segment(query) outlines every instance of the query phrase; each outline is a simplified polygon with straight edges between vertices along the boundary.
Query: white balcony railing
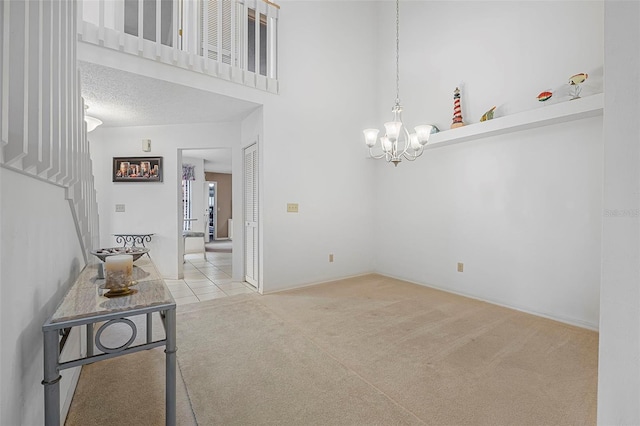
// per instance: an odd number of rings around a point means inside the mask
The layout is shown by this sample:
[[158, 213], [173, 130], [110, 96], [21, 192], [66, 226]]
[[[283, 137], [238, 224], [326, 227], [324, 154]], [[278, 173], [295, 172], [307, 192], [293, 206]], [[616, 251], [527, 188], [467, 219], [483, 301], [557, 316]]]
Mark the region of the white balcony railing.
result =
[[279, 6], [265, 0], [84, 0], [79, 2], [78, 13], [78, 33], [81, 41], [97, 45], [202, 73], [274, 93], [278, 93], [277, 66], [277, 31]]

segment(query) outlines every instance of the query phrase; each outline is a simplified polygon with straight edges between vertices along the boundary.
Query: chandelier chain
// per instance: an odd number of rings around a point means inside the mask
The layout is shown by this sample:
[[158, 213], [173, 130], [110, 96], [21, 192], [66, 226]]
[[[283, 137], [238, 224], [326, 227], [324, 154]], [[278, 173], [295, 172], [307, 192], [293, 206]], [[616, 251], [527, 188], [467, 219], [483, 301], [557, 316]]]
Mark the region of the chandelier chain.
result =
[[[400, 103], [399, 93], [400, 83], [399, 48], [399, 0], [396, 0], [396, 93], [395, 105], [392, 109], [393, 115], [392, 121], [384, 123], [385, 129], [385, 134], [378, 139], [379, 129], [366, 129], [363, 131], [365, 138], [365, 143], [369, 148], [369, 153], [372, 159], [384, 159], [388, 162], [392, 163], [396, 166], [404, 159], [409, 161], [413, 161], [423, 154], [425, 146], [429, 139], [431, 133], [433, 132], [434, 126], [428, 125], [422, 125], [415, 127], [415, 133], [409, 133], [408, 128], [403, 124], [401, 115], [403, 109]], [[382, 152], [375, 153], [375, 147], [379, 144]]]
[[396, 105], [400, 105], [399, 92], [399, 0], [396, 0]]

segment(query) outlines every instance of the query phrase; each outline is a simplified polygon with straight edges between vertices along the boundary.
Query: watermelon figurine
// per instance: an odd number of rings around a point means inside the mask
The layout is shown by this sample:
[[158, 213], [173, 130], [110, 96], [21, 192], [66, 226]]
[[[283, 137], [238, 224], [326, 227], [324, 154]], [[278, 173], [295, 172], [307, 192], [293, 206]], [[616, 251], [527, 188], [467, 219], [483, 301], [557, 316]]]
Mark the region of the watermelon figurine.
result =
[[543, 102], [544, 102], [550, 99], [553, 95], [553, 93], [549, 91], [542, 91], [537, 97], [538, 101]]

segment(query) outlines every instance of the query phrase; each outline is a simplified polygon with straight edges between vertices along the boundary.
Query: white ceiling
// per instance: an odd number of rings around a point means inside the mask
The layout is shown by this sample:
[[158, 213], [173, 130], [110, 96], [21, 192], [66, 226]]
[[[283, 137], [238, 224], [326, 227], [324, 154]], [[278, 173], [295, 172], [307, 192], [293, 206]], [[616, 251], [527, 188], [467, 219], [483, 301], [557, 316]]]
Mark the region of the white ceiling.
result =
[[232, 154], [230, 148], [212, 148], [210, 149], [186, 149], [182, 151], [183, 158], [185, 157], [200, 158], [204, 159], [204, 169], [209, 172], [226, 173], [232, 173]]
[[[118, 127], [156, 125], [204, 123], [238, 121], [245, 117], [256, 108], [257, 104], [173, 83], [86, 62], [79, 61], [79, 66], [82, 84], [82, 95], [88, 108], [87, 114], [103, 120], [103, 127]], [[224, 149], [186, 150], [183, 155], [205, 159], [205, 170], [231, 173], [231, 151]]]

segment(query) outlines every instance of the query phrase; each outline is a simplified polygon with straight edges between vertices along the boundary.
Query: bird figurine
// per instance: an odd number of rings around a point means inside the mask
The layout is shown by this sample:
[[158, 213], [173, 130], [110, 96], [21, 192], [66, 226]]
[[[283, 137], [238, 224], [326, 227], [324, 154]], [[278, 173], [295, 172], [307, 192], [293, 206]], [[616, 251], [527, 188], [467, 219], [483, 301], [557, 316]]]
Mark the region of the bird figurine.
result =
[[588, 78], [588, 74], [586, 73], [580, 73], [574, 75], [570, 77], [569, 82], [570, 85], [577, 85], [582, 83]]
[[488, 111], [484, 114], [482, 116], [480, 120], [480, 122], [482, 122], [493, 119], [494, 117], [494, 112], [496, 108], [496, 106], [494, 106]]
[[569, 85], [573, 86], [572, 94], [573, 96], [571, 100], [580, 98], [581, 89], [580, 84], [584, 82], [588, 77], [588, 73], [580, 73], [574, 75], [569, 78]]
[[553, 95], [553, 93], [549, 91], [542, 91], [537, 97], [538, 101], [543, 102], [548, 101]]

